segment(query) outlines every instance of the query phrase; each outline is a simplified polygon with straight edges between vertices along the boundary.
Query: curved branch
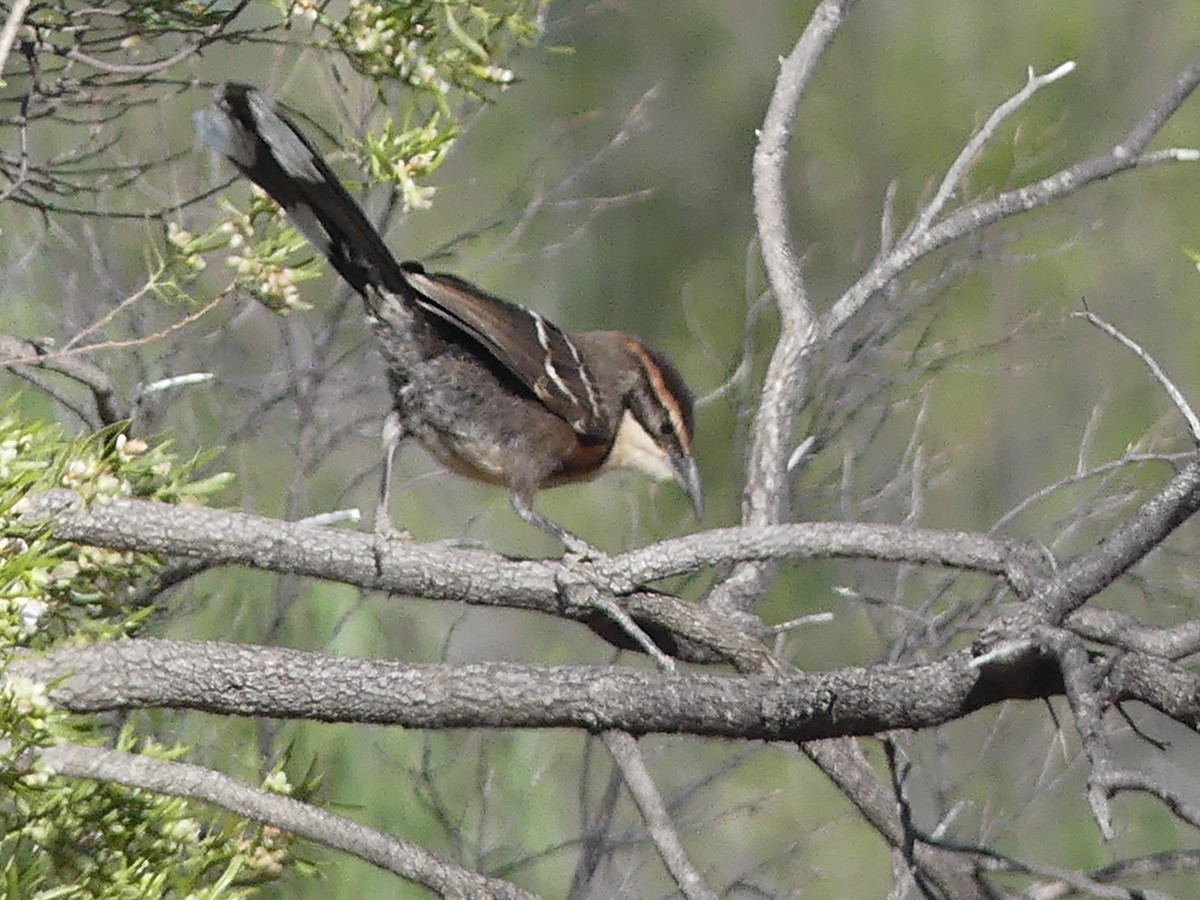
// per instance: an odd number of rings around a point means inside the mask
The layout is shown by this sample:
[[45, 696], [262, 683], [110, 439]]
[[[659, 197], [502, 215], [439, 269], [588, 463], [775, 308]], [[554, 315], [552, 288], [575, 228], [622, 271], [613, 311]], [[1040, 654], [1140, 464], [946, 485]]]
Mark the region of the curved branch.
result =
[[250, 787], [223, 774], [196, 765], [153, 758], [99, 747], [62, 744], [24, 753], [21, 761], [31, 765], [35, 758], [51, 773], [127, 786], [210, 803], [259, 822], [270, 825], [325, 846], [347, 852], [392, 873], [422, 885], [444, 897], [501, 898], [531, 900], [534, 896], [505, 881], [482, 876], [424, 849], [293, 798]]
[[[18, 528], [48, 527], [56, 539], [203, 562], [206, 568], [225, 565], [244, 565], [279, 573], [315, 577], [394, 594], [535, 611], [579, 621], [619, 648], [636, 649], [622, 628], [608, 628], [612, 621], [593, 603], [575, 601], [581, 593], [562, 589], [562, 585], [594, 574], [595, 587], [616, 596], [593, 569], [550, 561], [512, 560], [485, 551], [390, 540], [381, 547], [373, 535], [220, 510], [123, 499], [87, 509], [78, 494], [62, 489], [24, 497], [17, 505]], [[661, 644], [675, 634], [712, 652], [697, 655], [675, 642], [662, 648], [685, 659], [712, 662], [716, 658], [761, 669], [769, 666], [767, 650], [739, 624], [718, 613], [663, 593], [637, 591], [627, 577], [620, 586], [632, 592], [618, 598], [619, 605]]]
[[82, 385], [90, 391], [93, 397], [99, 422], [103, 426], [111, 426], [124, 419], [117, 400], [115, 383], [108, 373], [84, 359], [77, 356], [54, 353], [38, 342], [7, 335], [0, 335], [0, 366], [10, 367], [22, 365], [36, 366], [65, 376]]
[[1042, 551], [1022, 543], [975, 534], [883, 524], [842, 522], [807, 522], [782, 525], [751, 526], [717, 529], [657, 543], [600, 562], [595, 568], [610, 586], [633, 586], [671, 576], [688, 574], [704, 568], [751, 560], [802, 560], [844, 558], [938, 566], [1003, 576], [1019, 596], [1027, 596], [1051, 568]]
[[1117, 610], [1084, 607], [1070, 614], [1065, 621], [1066, 627], [1088, 640], [1129, 651], [1134, 651], [1171, 660], [1177, 660], [1200, 652], [1200, 619], [1190, 619], [1173, 626], [1159, 627], [1148, 625], [1136, 617]]
[[[1149, 160], [1142, 156], [1146, 146], [1200, 83], [1200, 58], [1182, 72], [1171, 86], [1148, 111], [1111, 150], [1063, 169], [1033, 184], [1001, 194], [993, 199], [959, 209], [926, 229], [912, 229], [896, 247], [867, 271], [834, 305], [821, 323], [821, 340], [827, 339], [836, 333], [880, 290], [926, 255], [962, 237], [979, 231], [1005, 218], [1028, 211], [1075, 192], [1088, 185], [1136, 167]], [[1174, 154], [1169, 159], [1187, 159], [1191, 157]]]
[[[535, 597], [557, 593], [558, 580], [567, 571], [616, 595], [630, 594], [650, 582], [741, 561], [845, 558], [939, 566], [1004, 576], [1019, 592], [1036, 583], [1048, 568], [1040, 550], [1020, 542], [971, 533], [869, 523], [811, 522], [769, 526], [720, 528], [659, 542], [621, 554], [589, 561], [515, 560], [484, 550], [394, 540], [378, 548], [373, 535], [317, 525], [309, 520], [290, 522], [248, 513], [122, 498], [87, 508], [79, 495], [62, 488], [24, 497], [17, 510], [21, 524], [48, 522], [55, 538], [116, 549], [203, 560], [211, 566], [240, 564], [282, 573], [326, 578], [360, 587], [470, 603], [475, 595], [492, 604], [547, 610]], [[481, 584], [477, 576], [484, 570], [495, 576], [490, 584]]]
[[200, 53], [207, 41], [202, 40], [192, 44], [185, 45], [169, 56], [150, 63], [111, 63], [85, 53], [77, 48], [68, 49], [63, 55], [67, 58], [105, 73], [123, 75], [150, 75], [172, 68], [192, 55]]
[[1200, 732], [1200, 679], [1195, 672], [1176, 663], [1142, 653], [1128, 653], [1118, 658], [1106, 676], [1106, 687], [1115, 702], [1136, 700], [1147, 704], [1196, 732]]
[[[64, 489], [24, 497], [17, 509], [22, 526], [47, 523], [56, 539], [204, 562], [205, 566], [246, 565], [275, 572], [323, 578], [367, 589], [427, 598], [531, 610], [584, 622], [619, 647], [631, 645], [596, 625], [609, 619], [592, 603], [575, 602], [576, 593], [562, 589], [568, 582], [583, 582], [611, 597], [641, 626], [671, 632], [741, 666], [764, 667], [766, 651], [738, 620], [668, 595], [644, 591], [643, 586], [659, 579], [746, 560], [855, 558], [942, 566], [1003, 576], [1019, 596], [1028, 597], [1040, 583], [1046, 567], [1039, 552], [1019, 543], [972, 534], [879, 525], [829, 522], [711, 530], [588, 563], [512, 560], [485, 551], [392, 541], [380, 548], [372, 535], [227, 511], [126, 499], [86, 508], [79, 496]], [[694, 653], [682, 658], [712, 662]]]
[[[844, 23], [855, 0], [822, 0], [790, 55], [782, 60], [774, 91], [760, 132], [752, 167], [756, 219], [764, 263], [781, 319], [781, 333], [768, 367], [752, 432], [742, 513], [745, 524], [762, 525], [784, 521], [788, 516], [787, 460], [791, 452], [789, 443], [802, 394], [804, 375], [800, 362], [812, 345], [818, 330], [792, 242], [785, 177], [788, 149], [798, 105], [821, 59]], [[740, 566], [708, 599], [710, 606], [749, 609], [773, 577], [774, 567], [759, 562]]]

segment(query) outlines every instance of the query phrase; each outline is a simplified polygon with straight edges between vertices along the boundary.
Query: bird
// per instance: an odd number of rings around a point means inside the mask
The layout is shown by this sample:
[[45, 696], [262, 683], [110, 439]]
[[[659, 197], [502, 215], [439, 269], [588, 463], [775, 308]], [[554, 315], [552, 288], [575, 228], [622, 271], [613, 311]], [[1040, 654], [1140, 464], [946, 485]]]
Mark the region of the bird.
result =
[[216, 86], [211, 107], [193, 114], [200, 138], [276, 201], [297, 228], [365, 302], [366, 318], [385, 363], [392, 406], [383, 426], [384, 466], [375, 521], [377, 534], [394, 534], [388, 500], [396, 450], [405, 438], [414, 438], [444, 467], [461, 476], [507, 488], [514, 509], [524, 521], [556, 537], [572, 555], [596, 556], [592, 545], [534, 509], [534, 497], [541, 489], [588, 481], [613, 469], [635, 469], [657, 480], [675, 480], [690, 499], [697, 521], [703, 518], [703, 489], [693, 446], [695, 400], [685, 381], [669, 357], [629, 333], [610, 330], [569, 332], [531, 308], [499, 298], [454, 275], [429, 271], [417, 261], [398, 262], [376, 229], [313, 144], [266, 94], [250, 85], [230, 82]]

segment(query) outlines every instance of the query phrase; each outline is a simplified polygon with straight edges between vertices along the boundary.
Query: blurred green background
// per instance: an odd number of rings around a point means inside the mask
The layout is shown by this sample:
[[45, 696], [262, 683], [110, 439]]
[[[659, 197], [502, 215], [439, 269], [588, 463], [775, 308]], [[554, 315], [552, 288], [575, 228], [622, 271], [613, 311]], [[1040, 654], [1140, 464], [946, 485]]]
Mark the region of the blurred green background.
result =
[[[549, 6], [544, 38], [511, 61], [518, 81], [475, 114], [437, 177], [434, 207], [394, 222], [388, 237], [399, 254], [451, 270], [576, 328], [617, 327], [638, 333], [670, 354], [702, 397], [697, 434], [711, 527], [737, 523], [746, 435], [776, 324], [770, 309], [750, 314], [763, 289], [752, 212], [749, 165], [780, 57], [790, 51], [813, 5], [782, 2], [562, 2]], [[798, 436], [839, 423], [795, 483], [796, 518], [904, 522], [911, 512], [913, 447], [922, 454], [920, 526], [986, 530], [1035, 490], [1131, 449], [1183, 450], [1183, 428], [1160, 390], [1131, 355], [1069, 313], [1086, 304], [1140, 341], [1191, 396], [1200, 396], [1196, 343], [1199, 277], [1184, 250], [1196, 246], [1200, 167], [1176, 163], [1122, 175], [937, 254], [901, 286], [909, 306], [895, 336], [850, 374], [818, 359]], [[886, 187], [895, 182], [897, 220], [903, 225], [978, 124], [1037, 71], [1074, 59], [1079, 68], [1022, 107], [978, 161], [965, 186], [971, 198], [1015, 187], [1112, 146], [1196, 55], [1196, 4], [884, 1], [859, 3], [801, 107], [788, 168], [795, 240], [816, 306], [823, 311], [873, 260]], [[291, 518], [352, 506], [373, 511], [386, 391], [354, 298], [327, 276], [302, 290], [316, 310], [280, 318], [253, 304], [223, 307], [172, 340], [100, 357], [126, 387], [189, 371], [214, 371], [216, 382], [146, 403], [144, 426], [186, 450], [223, 446], [213, 467], [236, 473], [235, 486], [213, 502]], [[286, 751], [296, 778], [312, 763], [324, 774], [318, 796], [336, 810], [511, 878], [549, 897], [564, 895], [579, 850], [572, 840], [610, 775], [607, 757], [589, 738], [573, 734], [409, 733], [394, 729], [225, 720], [172, 713], [144, 717], [148, 726], [197, 746], [220, 769], [252, 779]], [[642, 742], [695, 860], [734, 896], [873, 897], [887, 893], [892, 865], [881, 842], [795, 749], [652, 737]], [[993, 708], [942, 730], [903, 739], [915, 765], [913, 797], [927, 829], [949, 815], [951, 836], [1061, 866], [1098, 866], [1126, 854], [1197, 844], [1150, 800], [1119, 801], [1120, 838], [1105, 846], [1087, 816], [1077, 746], [1039, 704]], [[232, 639], [414, 661], [608, 662], [612, 654], [580, 628], [527, 615], [452, 607], [247, 572], [215, 572], [174, 593], [159, 628], [170, 635]], [[68, 338], [138, 287], [148, 244], [161, 246], [160, 225], [40, 214], [1, 204], [3, 331]], [[986, 592], [986, 582], [874, 565], [821, 563], [788, 567], [760, 611], [769, 623], [828, 609], [834, 622], [797, 631], [784, 647], [793, 663], [811, 669], [920, 658], [920, 646], [898, 642], [922, 608], [935, 611]], [[513, 553], [556, 554], [553, 543], [518, 522], [502, 493], [439, 473], [415, 447], [407, 450], [396, 485], [395, 516], [424, 540], [465, 536]], [[609, 551], [696, 529], [677, 489], [630, 478], [546, 493], [542, 511]], [[192, 136], [189, 114], [209, 102], [201, 86], [128, 117], [117, 151], [128, 156], [180, 154], [144, 184], [103, 198], [103, 209], [155, 210], [228, 176]], [[359, 92], [339, 89], [321, 55], [217, 47], [179, 77], [254, 81], [342, 139], [360, 127]], [[1037, 539], [1068, 556], [1102, 534], [1099, 518], [1063, 532], [1063, 518], [1084, 502], [1114, 513], [1169, 471], [1162, 465], [1056, 492], [1004, 523], [1002, 533]], [[1161, 623], [1189, 614], [1195, 536], [1186, 527], [1170, 554], [1104, 600]], [[363, 864], [315, 850], [324, 880], [289, 879], [273, 896], [421, 896]], [[662, 896], [669, 886], [645, 841], [619, 855], [604, 883], [625, 896]], [[1193, 97], [1153, 146], [1200, 146], [1200, 101]], [[1151, 717], [1142, 725], [1175, 743], [1156, 765], [1195, 757], [1196, 738]], [[621, 800], [616, 835], [641, 839], [634, 812]], [[212, 198], [179, 214], [189, 228], [212, 220]], [[130, 332], [147, 332], [175, 310], [142, 310]], [[32, 132], [42, 148], [70, 145], [47, 124]], [[43, 415], [59, 414], [27, 387], [21, 403]], [[749, 348], [749, 380], [726, 386]], [[1120, 737], [1118, 747], [1140, 760], [1138, 742]], [[1183, 876], [1154, 886], [1186, 892]], [[674, 586], [693, 597], [702, 584]]]

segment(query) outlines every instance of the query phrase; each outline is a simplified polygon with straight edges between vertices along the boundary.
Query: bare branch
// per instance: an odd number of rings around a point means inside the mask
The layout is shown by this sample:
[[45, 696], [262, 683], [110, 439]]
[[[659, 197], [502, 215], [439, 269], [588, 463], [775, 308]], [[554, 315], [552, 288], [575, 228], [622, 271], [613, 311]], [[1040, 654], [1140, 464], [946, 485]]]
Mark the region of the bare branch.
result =
[[1200, 619], [1191, 619], [1171, 627], [1155, 627], [1145, 624], [1134, 616], [1119, 611], [1084, 607], [1068, 616], [1065, 623], [1072, 631], [1089, 640], [1104, 643], [1117, 648], [1177, 660], [1200, 652]]
[[[77, 712], [148, 708], [189, 708], [217, 714], [399, 725], [412, 728], [571, 728], [626, 731], [632, 734], [670, 733], [758, 740], [802, 741], [932, 727], [1002, 700], [1039, 698], [1063, 693], [1056, 666], [1042, 655], [1028, 655], [982, 670], [973, 666], [969, 651], [958, 651], [937, 662], [908, 666], [851, 667], [825, 672], [745, 676], [649, 672], [609, 666], [543, 666], [500, 663], [420, 665], [219, 642], [139, 639], [60, 649], [41, 657], [24, 655], [10, 663], [10, 672], [50, 685], [52, 701]], [[1166, 702], [1153, 686], [1144, 687], [1131, 668], [1104, 688], [1127, 699]], [[1177, 718], [1195, 716], [1196, 701], [1180, 698]]]
[[14, 0], [7, 19], [0, 33], [0, 85], [5, 84], [3, 76], [5, 65], [18, 31], [32, 0]]
[[1099, 694], [1097, 673], [1093, 668], [1083, 643], [1078, 637], [1056, 629], [1045, 629], [1038, 636], [1038, 640], [1057, 658], [1065, 690], [1089, 765], [1087, 800], [1102, 835], [1107, 841], [1115, 837], [1108, 797], [1102, 782], [1113, 767], [1112, 749], [1103, 727], [1104, 705]]
[[125, 418], [125, 414], [119, 409], [114, 382], [107, 372], [87, 361], [74, 356], [55, 353], [37, 342], [0, 334], [0, 366], [11, 367], [22, 365], [34, 366], [61, 374], [82, 385], [90, 391], [95, 402], [98, 424], [102, 426], [113, 425]]
[[806, 523], [758, 528], [716, 529], [588, 563], [508, 560], [487, 551], [392, 541], [380, 549], [371, 535], [226, 511], [122, 499], [87, 509], [70, 490], [23, 497], [17, 511], [26, 526], [45, 521], [61, 540], [207, 562], [207, 567], [236, 564], [321, 578], [392, 593], [532, 610], [594, 623], [597, 603], [575, 600], [562, 584], [583, 581], [612, 597], [640, 624], [663, 627], [725, 655], [766, 664], [765, 648], [741, 624], [717, 612], [658, 593], [641, 593], [642, 586], [663, 578], [748, 559], [803, 559], [847, 557], [948, 566], [1003, 576], [1019, 596], [1032, 595], [1045, 569], [1040, 551], [1019, 543], [970, 534], [851, 523]]
[[1175, 816], [1195, 828], [1200, 828], [1200, 805], [1185, 798], [1167, 779], [1157, 778], [1144, 771], [1107, 766], [1091, 776], [1091, 789], [1106, 800], [1119, 793], [1128, 792], [1144, 793], [1156, 798], [1165, 804]]
[[[1111, 150], [1063, 169], [1031, 185], [1004, 193], [993, 199], [962, 208], [924, 230], [916, 229], [882, 260], [875, 264], [834, 305], [821, 324], [821, 337], [826, 338], [838, 332], [873, 295], [926, 255], [965, 235], [975, 233], [1005, 218], [1025, 212], [1077, 191], [1086, 186], [1137, 166], [1144, 159], [1143, 150], [1200, 82], [1200, 63], [1199, 59], [1185, 69], [1167, 91]], [[1191, 159], [1186, 153], [1173, 159]]]
[[1200, 676], [1180, 664], [1142, 653], [1128, 653], [1119, 657], [1106, 675], [1106, 687], [1116, 701], [1137, 700], [1149, 705], [1195, 731], [1200, 731]]
[[69, 59], [110, 74], [140, 76], [155, 74], [171, 68], [200, 51], [205, 42], [201, 41], [193, 44], [188, 44], [169, 56], [151, 63], [113, 63], [88, 55], [75, 47], [63, 54]]
[[963, 178], [978, 159], [980, 154], [1002, 124], [1040, 89], [1064, 77], [1074, 71], [1075, 63], [1069, 60], [1044, 75], [1036, 75], [1031, 66], [1028, 71], [1027, 83], [1023, 88], [995, 109], [988, 119], [967, 142], [947, 171], [933, 198], [920, 213], [911, 227], [912, 232], [925, 231], [940, 214], [961, 183]]
[[[802, 752], [819, 767], [890, 846], [898, 850], [904, 846], [907, 836], [901, 819], [899, 802], [878, 776], [857, 742], [851, 738], [808, 742], [800, 747]], [[994, 895], [981, 880], [973, 862], [960, 854], [925, 844], [916, 846], [916, 859], [926, 875], [949, 896], [966, 900], [990, 900]]]
[[619, 731], [604, 731], [601, 737], [620, 770], [626, 785], [632, 795], [661, 858], [680, 890], [688, 900], [716, 900], [717, 894], [710, 889], [688, 857], [660, 794], [650, 775], [634, 738], [627, 733]]
[[11, 366], [36, 364], [46, 366], [84, 354], [117, 349], [126, 349], [160, 342], [165, 338], [192, 325], [214, 310], [228, 298], [229, 293], [225, 292], [219, 294], [199, 308], [167, 326], [152, 334], [121, 340], [111, 340], [81, 345], [77, 343], [85, 336], [109, 321], [121, 310], [145, 297], [153, 285], [147, 285], [121, 303], [105, 317], [72, 337], [65, 347], [53, 350], [43, 347], [38, 350], [36, 345], [29, 345], [35, 349], [0, 357], [0, 365]]
[[945, 566], [1003, 576], [1020, 596], [1028, 594], [1047, 568], [1041, 550], [1016, 542], [973, 534], [879, 524], [843, 522], [813, 522], [755, 527], [717, 529], [644, 547], [603, 561], [597, 566], [603, 581], [613, 587], [621, 588], [745, 560], [768, 560], [846, 558]]
[[1190, 148], [1169, 148], [1161, 150], [1145, 153], [1138, 160], [1138, 167], [1145, 167], [1170, 162], [1193, 162], [1200, 161], [1200, 149]]
[[[19, 514], [26, 527], [46, 521], [57, 538], [100, 546], [128, 549], [205, 562], [206, 566], [247, 565], [282, 573], [324, 578], [388, 593], [537, 611], [580, 621], [617, 646], [634, 649], [622, 628], [612, 634], [610, 616], [560, 590], [560, 578], [586, 576], [599, 588], [619, 597], [622, 607], [643, 627], [677, 635], [708, 648], [735, 664], [766, 668], [770, 666], [768, 650], [739, 624], [722, 614], [662, 593], [638, 592], [639, 585], [625, 577], [618, 591], [612, 591], [602, 578], [620, 579], [620, 569], [607, 575], [581, 564], [578, 575], [557, 561], [512, 561], [486, 551], [394, 541], [379, 549], [373, 535], [275, 520], [259, 516], [198, 507], [180, 507], [134, 500], [121, 500], [84, 510], [78, 496], [66, 490], [22, 498]], [[609, 567], [618, 556], [604, 562]]]
[[[1051, 876], [1055, 880], [1036, 885], [1027, 890], [1026, 895], [1037, 900], [1059, 900], [1085, 890], [1099, 897], [1108, 896], [1101, 888], [1124, 880], [1151, 877], [1161, 874], [1180, 871], [1193, 871], [1200, 867], [1200, 851], [1185, 850], [1159, 853], [1136, 858], [1121, 860], [1093, 871], [1084, 876], [1074, 872], [1061, 872]], [[1135, 889], [1116, 889], [1120, 891], [1110, 895], [1127, 900], [1135, 900], [1140, 896], [1150, 896]]]
[[[788, 147], [799, 103], [818, 65], [854, 5], [854, 0], [822, 0], [789, 57], [781, 61], [780, 71], [759, 138], [753, 161], [755, 212], [764, 264], [781, 317], [781, 333], [768, 367], [753, 428], [742, 514], [746, 524], [763, 525], [786, 520], [788, 505], [787, 466], [794, 420], [802, 395], [804, 376], [800, 360], [812, 345], [817, 329], [792, 241], [785, 182]], [[749, 609], [771, 579], [774, 567], [759, 564], [741, 565], [708, 599], [709, 605]]]
[[1058, 625], [1069, 614], [1093, 597], [1153, 550], [1180, 525], [1200, 508], [1200, 458], [1193, 454], [1182, 470], [1141, 507], [1130, 519], [1113, 530], [1104, 541], [1063, 568], [1057, 576], [1047, 581], [1021, 610], [989, 626], [975, 644], [980, 655], [1013, 635], [1021, 639], [1042, 625]]
[[572, 582], [565, 574], [559, 578], [559, 585], [564, 597], [573, 605], [593, 606], [618, 625], [627, 636], [633, 640], [642, 651], [651, 657], [662, 671], [672, 673], [676, 671], [675, 663], [612, 597], [603, 595], [594, 585], [576, 580]]
[[1187, 423], [1194, 444], [1200, 444], [1200, 421], [1182, 393], [1161, 368], [1150, 354], [1134, 341], [1128, 337], [1115, 326], [1092, 313], [1086, 309], [1081, 312], [1074, 312], [1073, 316], [1083, 318], [1132, 351], [1149, 369], [1155, 379], [1163, 388]]

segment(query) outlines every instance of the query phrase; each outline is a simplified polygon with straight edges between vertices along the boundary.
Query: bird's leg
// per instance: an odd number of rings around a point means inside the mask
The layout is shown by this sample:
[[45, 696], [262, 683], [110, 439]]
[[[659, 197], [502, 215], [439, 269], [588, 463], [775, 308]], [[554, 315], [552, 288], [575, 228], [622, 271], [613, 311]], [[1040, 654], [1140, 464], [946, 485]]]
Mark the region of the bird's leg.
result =
[[603, 558], [605, 554], [578, 536], [536, 511], [533, 506], [533, 492], [514, 490], [509, 494], [513, 508], [524, 521], [558, 538], [567, 550], [568, 557], [580, 560], [586, 560]]
[[[377, 571], [381, 568], [382, 551], [385, 543], [392, 540], [413, 540], [411, 533], [406, 528], [398, 528], [392, 523], [390, 515], [390, 487], [394, 470], [394, 459], [399, 446], [407, 435], [398, 413], [393, 410], [386, 419], [382, 430], [384, 457], [383, 471], [377, 508], [374, 516], [375, 551]], [[482, 547], [482, 543], [462, 538], [453, 538], [431, 542], [428, 546], [457, 548], [470, 547]]]
[[382, 442], [384, 454], [384, 462], [379, 497], [374, 519], [374, 532], [376, 536], [377, 545], [384, 541], [396, 539], [411, 540], [411, 534], [405, 529], [397, 529], [390, 519], [390, 488], [394, 467], [396, 451], [406, 435], [406, 431], [397, 411], [393, 410], [386, 419], [382, 431]]

